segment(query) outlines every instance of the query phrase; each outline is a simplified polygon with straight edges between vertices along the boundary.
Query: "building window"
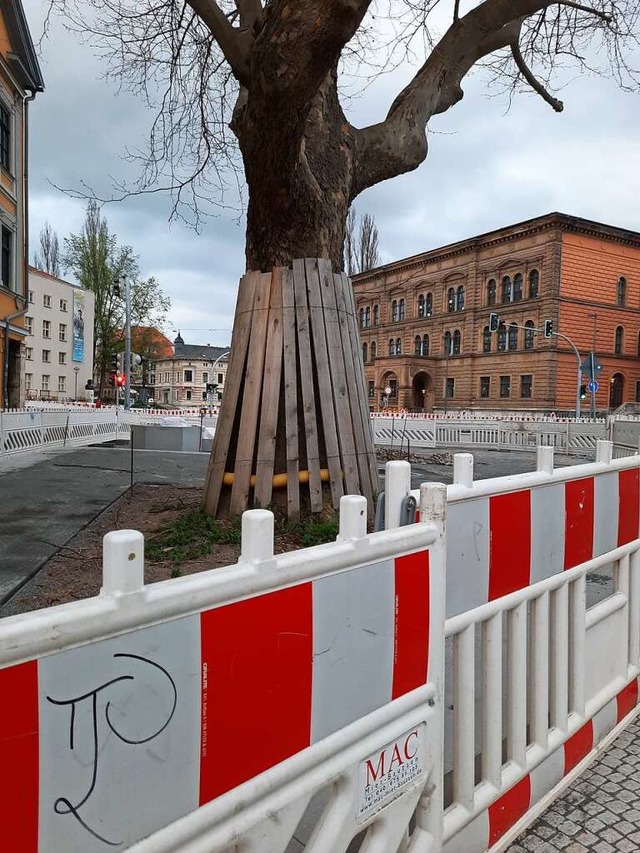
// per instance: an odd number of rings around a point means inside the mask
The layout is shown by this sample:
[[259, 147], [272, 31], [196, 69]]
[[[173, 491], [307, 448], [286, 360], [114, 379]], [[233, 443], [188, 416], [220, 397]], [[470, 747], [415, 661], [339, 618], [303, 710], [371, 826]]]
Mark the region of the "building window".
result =
[[502, 280], [502, 297], [501, 299], [502, 303], [508, 303], [513, 301], [513, 295], [511, 278], [508, 276], [504, 276]]
[[222, 385], [224, 380], [224, 376], [222, 373], [218, 373], [217, 378], [217, 383], [218, 385]]
[[372, 308], [368, 307], [365, 310], [365, 327], [370, 327], [371, 323], [371, 309]]
[[510, 398], [510, 376], [500, 376], [500, 398]]
[[46, 363], [50, 363], [50, 350], [46, 349], [42, 349], [42, 361]]
[[208, 374], [207, 372], [203, 372], [202, 375], [202, 381], [203, 383], [207, 383], [208, 381]]
[[364, 328], [364, 310], [362, 307], [359, 312], [359, 316], [360, 328]]
[[445, 395], [448, 400], [454, 398], [455, 388], [455, 382], [454, 378], [448, 377], [446, 381]]
[[42, 376], [41, 389], [44, 391], [49, 391], [50, 387], [50, 375], [44, 374]]
[[25, 356], [26, 360], [33, 360], [33, 348], [31, 347], [26, 347], [25, 350]]
[[533, 378], [531, 374], [527, 375], [521, 375], [521, 398], [525, 398], [528, 399], [532, 397], [532, 382]]
[[373, 309], [373, 323], [376, 327], [379, 323], [379, 306], [376, 304]]
[[519, 273], [514, 276], [513, 285], [513, 301], [516, 302], [522, 300], [523, 290], [523, 275]]
[[452, 354], [452, 337], [451, 332], [447, 331], [444, 335], [444, 356], [448, 356]]
[[66, 377], [64, 376], [59, 376], [58, 379], [58, 392], [66, 392]]
[[60, 304], [60, 311], [63, 312], [67, 312], [68, 309], [67, 304], [67, 300], [65, 299], [60, 299], [59, 306]]
[[425, 334], [423, 337], [422, 346], [422, 356], [429, 356], [430, 352], [430, 340], [429, 335]]
[[0, 104], [0, 164], [6, 171], [10, 171], [11, 165], [11, 116], [9, 111], [4, 104]]
[[33, 318], [29, 316], [25, 316], [25, 328], [28, 334], [33, 334]]
[[431, 292], [427, 292], [425, 299], [425, 317], [430, 317], [433, 312], [433, 295]]
[[456, 310], [460, 311], [464, 310], [465, 300], [465, 290], [464, 285], [460, 285], [457, 290], [456, 297]]
[[389, 356], [395, 356], [395, 339], [390, 339], [389, 342]]
[[25, 373], [25, 390], [29, 391], [32, 390], [33, 380], [33, 374], [31, 373]]
[[621, 307], [625, 307], [626, 297], [626, 277], [620, 276], [618, 280], [617, 287], [617, 305]]
[[497, 333], [497, 348], [499, 352], [504, 352], [507, 348], [507, 332], [506, 325], [502, 321], [499, 325]]
[[43, 338], [48, 339], [51, 337], [51, 325], [50, 321], [44, 320], [42, 324], [42, 334]]
[[366, 342], [362, 346], [362, 354], [363, 362], [366, 363], [368, 359], [368, 346]]
[[377, 353], [377, 344], [375, 341], [371, 342], [370, 351], [370, 356], [372, 361], [375, 360]]
[[51, 308], [51, 296], [47, 294], [43, 294], [43, 306], [49, 308]]
[[539, 274], [538, 270], [534, 269], [529, 272], [529, 298], [534, 298], [538, 297], [539, 293]]
[[456, 309], [456, 294], [455, 289], [452, 287], [448, 289], [447, 300], [447, 308], [448, 312], [454, 312]]
[[66, 353], [64, 352], [59, 352], [59, 364], [63, 365], [67, 363], [66, 360]]
[[487, 305], [492, 306], [496, 304], [496, 291], [497, 293], [496, 283], [495, 279], [489, 279], [487, 286]]
[[517, 350], [518, 344], [518, 327], [516, 323], [512, 323], [509, 327], [508, 336], [508, 350]]
[[156, 375], [155, 373], [151, 373], [149, 376], [149, 384], [151, 385], [155, 385], [156, 383]]
[[417, 315], [420, 319], [425, 317], [425, 297], [423, 293], [418, 296], [418, 310]]
[[461, 350], [461, 334], [460, 330], [455, 330], [453, 334], [452, 343], [452, 355], [459, 355]]
[[483, 339], [482, 350], [485, 354], [491, 352], [491, 345], [492, 335], [490, 331], [488, 324], [483, 330]]
[[184, 382], [192, 382], [193, 380], [193, 371], [191, 370], [184, 370]]
[[529, 350], [533, 349], [534, 345], [534, 325], [533, 321], [528, 321], [525, 323], [524, 344], [524, 349]]
[[422, 338], [420, 335], [415, 337], [415, 355], [424, 357], [429, 355], [429, 336], [425, 334]]
[[368, 396], [370, 399], [375, 397], [375, 390], [374, 381], [369, 379], [368, 384]]
[[2, 286], [7, 289], [11, 289], [12, 281], [12, 251], [13, 233], [3, 225], [2, 228], [1, 263]]
[[34, 291], [30, 290], [29, 291], [28, 298], [29, 304], [34, 304], [35, 298], [35, 296]]
[[393, 378], [388, 380], [388, 385], [390, 389], [390, 398], [397, 398], [397, 379]]
[[414, 353], [417, 357], [422, 355], [422, 339], [419, 335], [415, 337], [414, 344]]
[[490, 376], [480, 376], [480, 397], [484, 399], [489, 398], [490, 394]]
[[192, 399], [192, 392], [190, 389], [186, 391], [186, 399], [187, 401], [191, 401]]
[[399, 321], [403, 321], [405, 318], [405, 301], [404, 299], [400, 299], [398, 307], [399, 317]]
[[67, 325], [63, 323], [59, 324], [59, 340], [63, 342], [67, 341]]
[[392, 318], [392, 322], [398, 322], [399, 318], [398, 303], [395, 299], [392, 302], [392, 312], [391, 310]]
[[395, 344], [395, 352], [396, 356], [401, 355], [402, 353], [402, 342], [401, 338], [397, 338]]
[[623, 348], [623, 326], [618, 326], [615, 331], [615, 354], [619, 355], [622, 354]]

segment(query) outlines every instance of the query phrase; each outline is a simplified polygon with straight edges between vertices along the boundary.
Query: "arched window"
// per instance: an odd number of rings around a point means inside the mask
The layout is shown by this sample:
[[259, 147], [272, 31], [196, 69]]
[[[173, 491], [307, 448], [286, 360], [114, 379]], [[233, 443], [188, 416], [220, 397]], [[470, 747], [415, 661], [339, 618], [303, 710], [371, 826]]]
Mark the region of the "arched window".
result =
[[620, 276], [618, 280], [617, 287], [617, 302], [618, 306], [624, 307], [626, 299], [626, 279], [624, 276]]
[[422, 339], [420, 335], [416, 335], [414, 342], [414, 353], [417, 357], [422, 355]]
[[529, 272], [529, 298], [536, 298], [539, 294], [539, 274], [538, 270], [534, 269]]
[[460, 354], [461, 348], [461, 335], [460, 330], [455, 330], [453, 334], [453, 339], [452, 350], [454, 355]]
[[431, 292], [426, 294], [425, 307], [425, 317], [431, 317], [433, 310], [433, 296]]
[[522, 300], [523, 282], [523, 275], [519, 273], [514, 276], [513, 285], [513, 301], [516, 302]]
[[509, 328], [508, 337], [508, 350], [517, 350], [518, 344], [518, 327], [516, 323], [512, 323]]
[[506, 324], [500, 323], [498, 327], [497, 336], [497, 348], [500, 353], [506, 351], [507, 345], [507, 331]]
[[399, 318], [398, 307], [398, 303], [395, 299], [392, 302], [392, 322], [397, 322]]
[[496, 304], [496, 282], [493, 278], [488, 281], [487, 288], [487, 305], [491, 306]]
[[395, 356], [395, 339], [390, 339], [389, 342], [389, 356]]
[[457, 290], [456, 301], [456, 310], [461, 311], [464, 309], [465, 301], [465, 290], [464, 285], [460, 285]]
[[363, 308], [361, 308], [359, 312], [359, 318], [360, 328], [364, 328], [364, 318], [365, 314]]
[[448, 289], [447, 302], [447, 308], [448, 312], [454, 312], [456, 309], [456, 296], [455, 289], [452, 287]]
[[512, 284], [510, 276], [504, 276], [502, 279], [502, 295], [501, 299], [502, 303], [507, 303], [512, 301]]
[[373, 323], [376, 327], [379, 323], [379, 306], [376, 304], [373, 309]]
[[491, 352], [491, 340], [492, 336], [488, 325], [483, 328], [483, 344], [482, 351], [485, 353]]
[[622, 326], [618, 326], [615, 331], [615, 354], [619, 355], [622, 354], [623, 348], [623, 334], [624, 334]]
[[362, 352], [363, 362], [367, 363], [368, 357], [368, 346], [366, 342], [362, 344]]
[[424, 318], [425, 314], [425, 298], [423, 293], [418, 296], [418, 318]]
[[370, 327], [371, 323], [371, 309], [370, 307], [366, 307], [365, 312], [365, 327]]
[[534, 322], [530, 320], [525, 323], [524, 344], [524, 349], [527, 350], [533, 349], [534, 345]]
[[402, 353], [402, 342], [401, 338], [397, 338], [395, 344], [395, 354], [397, 355], [401, 355]]
[[425, 334], [423, 337], [422, 346], [422, 356], [429, 356], [430, 352], [430, 342], [429, 335]]
[[406, 300], [402, 299], [399, 302], [399, 320], [401, 321], [405, 319], [405, 301]]
[[451, 355], [452, 351], [452, 339], [451, 332], [447, 331], [444, 335], [444, 352], [445, 356]]
[[377, 355], [377, 345], [375, 341], [372, 341], [370, 347], [370, 352], [371, 360], [375, 360], [375, 359]]

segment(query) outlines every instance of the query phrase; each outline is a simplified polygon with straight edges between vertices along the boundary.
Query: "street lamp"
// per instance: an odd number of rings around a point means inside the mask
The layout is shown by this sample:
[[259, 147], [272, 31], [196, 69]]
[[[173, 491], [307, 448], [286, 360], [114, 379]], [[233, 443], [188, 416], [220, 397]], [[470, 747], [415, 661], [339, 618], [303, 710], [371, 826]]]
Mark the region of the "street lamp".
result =
[[[213, 363], [211, 371], [212, 377], [214, 377], [215, 370], [218, 364], [219, 363], [230, 354], [230, 351], [226, 351], [216, 359]], [[213, 405], [213, 401], [211, 401], [209, 405]]]
[[[124, 367], [125, 383], [125, 400], [124, 405], [125, 409], [130, 409], [130, 388], [131, 356], [131, 277], [124, 275], [125, 295], [125, 363]], [[121, 296], [120, 283], [120, 278], [114, 279], [114, 291], [117, 296]]]
[[78, 396], [78, 378], [79, 370], [80, 370], [79, 366], [75, 366], [74, 368], [75, 378], [75, 389], [74, 398], [77, 402]]

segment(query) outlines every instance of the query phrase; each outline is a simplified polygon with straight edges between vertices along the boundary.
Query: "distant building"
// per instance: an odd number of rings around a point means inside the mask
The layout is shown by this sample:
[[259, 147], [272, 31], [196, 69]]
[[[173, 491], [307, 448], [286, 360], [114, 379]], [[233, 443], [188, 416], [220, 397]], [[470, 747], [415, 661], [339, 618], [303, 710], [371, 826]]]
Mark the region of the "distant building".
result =
[[[211, 405], [217, 406], [222, 399], [228, 363], [228, 347], [219, 347], [185, 344], [179, 332], [173, 343], [173, 352], [171, 356], [164, 356], [149, 364], [149, 387], [153, 392], [153, 398], [158, 404], [187, 408]], [[208, 386], [216, 386], [214, 391], [206, 391]]]
[[87, 383], [93, 379], [93, 346], [95, 297], [92, 292], [30, 266], [29, 271], [28, 309], [25, 319], [27, 336], [25, 342], [25, 392], [28, 399], [67, 400], [75, 399], [84, 400], [93, 396], [86, 388]]
[[45, 87], [20, 0], [2, 0], [0, 7], [0, 376], [0, 408], [17, 407], [23, 405], [25, 394], [25, 316], [27, 305], [28, 229], [27, 126], [28, 103]]
[[[625, 402], [640, 401], [640, 233], [559, 213], [551, 213], [385, 265], [353, 277], [370, 409], [378, 410], [387, 406], [420, 411], [456, 409], [573, 411], [576, 403], [577, 359], [569, 344], [562, 338], [540, 334], [546, 320], [552, 320], [553, 330], [572, 338], [583, 360], [594, 346], [601, 367], [596, 394], [597, 410], [613, 409]], [[497, 312], [501, 325], [496, 333], [489, 330], [489, 315]]]

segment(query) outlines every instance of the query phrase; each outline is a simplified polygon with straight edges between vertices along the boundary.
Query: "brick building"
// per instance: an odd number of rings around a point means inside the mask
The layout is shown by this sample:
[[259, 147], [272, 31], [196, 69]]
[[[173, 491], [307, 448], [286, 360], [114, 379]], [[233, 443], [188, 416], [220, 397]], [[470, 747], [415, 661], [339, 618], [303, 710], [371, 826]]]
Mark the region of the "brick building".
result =
[[[225, 347], [186, 344], [178, 331], [171, 354], [158, 356], [149, 368], [149, 389], [153, 394], [156, 403], [185, 408], [207, 405], [218, 406], [222, 399], [228, 364], [229, 349]], [[215, 385], [215, 392], [207, 393], [207, 385]]]
[[[596, 400], [598, 410], [617, 407], [620, 403], [640, 400], [640, 234], [559, 213], [552, 213], [376, 268], [353, 277], [370, 408], [377, 411], [384, 406], [422, 410], [503, 409], [572, 411], [576, 401], [576, 356], [565, 341], [536, 332], [550, 318], [554, 330], [570, 337], [585, 359], [595, 342], [595, 351], [602, 366]], [[502, 327], [495, 333], [488, 332], [489, 314], [498, 313]]]

